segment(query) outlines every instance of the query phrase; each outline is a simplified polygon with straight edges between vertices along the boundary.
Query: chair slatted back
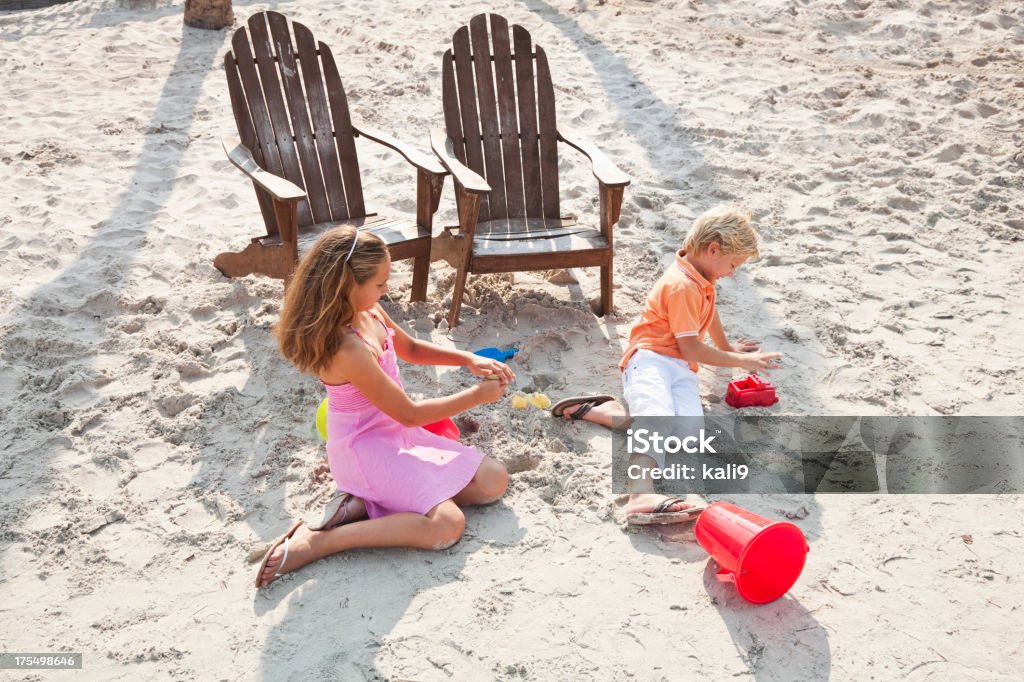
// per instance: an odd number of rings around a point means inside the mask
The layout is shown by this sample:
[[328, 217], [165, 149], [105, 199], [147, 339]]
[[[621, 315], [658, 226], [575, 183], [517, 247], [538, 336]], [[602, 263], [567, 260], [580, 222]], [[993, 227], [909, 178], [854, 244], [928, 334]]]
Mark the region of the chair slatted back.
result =
[[495, 14], [480, 14], [455, 32], [452, 46], [443, 57], [443, 103], [447, 135], [453, 140], [457, 159], [486, 179], [493, 191], [481, 198], [479, 220], [528, 217], [559, 218], [558, 164], [554, 93], [546, 56], [542, 48], [533, 46], [531, 36], [522, 26], [514, 25], [510, 32], [507, 20]]
[[[290, 32], [285, 15], [272, 11], [255, 14], [232, 37], [232, 49], [224, 58], [232, 106], [241, 142], [251, 150], [258, 164], [267, 171], [285, 178], [305, 190], [308, 196], [298, 204], [299, 229], [310, 224], [341, 221], [366, 216], [353, 131], [346, 96], [333, 55], [324, 43], [316, 41], [308, 28], [295, 21]], [[258, 198], [268, 233], [279, 235], [270, 195], [257, 187]]]

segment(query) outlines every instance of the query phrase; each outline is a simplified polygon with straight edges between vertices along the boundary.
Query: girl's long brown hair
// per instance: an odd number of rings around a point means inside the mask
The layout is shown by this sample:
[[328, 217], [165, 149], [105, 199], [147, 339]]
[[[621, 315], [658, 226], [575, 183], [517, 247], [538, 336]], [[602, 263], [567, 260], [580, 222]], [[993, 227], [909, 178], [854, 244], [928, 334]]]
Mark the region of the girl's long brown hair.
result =
[[303, 372], [317, 374], [327, 366], [340, 346], [343, 336], [343, 327], [352, 321], [355, 312], [349, 299], [352, 288], [369, 280], [388, 256], [387, 246], [379, 236], [350, 227], [339, 227], [324, 234], [300, 261], [288, 285], [280, 317], [273, 330], [282, 354]]

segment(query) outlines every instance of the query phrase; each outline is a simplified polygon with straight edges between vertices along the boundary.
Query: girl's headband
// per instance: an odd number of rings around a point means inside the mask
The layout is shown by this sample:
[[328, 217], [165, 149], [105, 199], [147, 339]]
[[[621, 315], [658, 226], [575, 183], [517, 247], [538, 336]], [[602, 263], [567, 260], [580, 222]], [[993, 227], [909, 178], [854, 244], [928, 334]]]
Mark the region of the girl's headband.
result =
[[344, 263], [348, 263], [353, 253], [357, 243], [358, 239], [358, 234], [357, 232], [353, 239], [352, 244], [348, 253], [345, 259], [344, 258]]

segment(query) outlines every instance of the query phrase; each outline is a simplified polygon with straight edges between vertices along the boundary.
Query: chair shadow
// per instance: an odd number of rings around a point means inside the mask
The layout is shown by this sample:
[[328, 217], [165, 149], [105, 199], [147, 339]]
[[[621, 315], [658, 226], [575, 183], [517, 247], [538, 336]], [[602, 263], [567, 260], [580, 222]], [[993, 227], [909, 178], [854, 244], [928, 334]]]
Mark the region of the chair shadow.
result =
[[[805, 659], [816, 668], [815, 677], [827, 678], [831, 667], [826, 633], [795, 599], [787, 597], [775, 605], [762, 610], [751, 624], [719, 607], [732, 636], [758, 679], [785, 679], [787, 666], [795, 659]], [[643, 100], [650, 114], [666, 121], [676, 121], [678, 129], [684, 129], [677, 112], [648, 87], [623, 58], [542, 0], [524, 0], [523, 4], [559, 29], [594, 65], [608, 92], [613, 93], [622, 81], [632, 81], [634, 97]], [[820, 533], [821, 509], [812, 495], [744, 495], [731, 498], [742, 506], [770, 518], [792, 515], [812, 544]], [[707, 555], [695, 541], [692, 523], [674, 527], [668, 526], [632, 534], [631, 541], [638, 552], [662, 555], [689, 563], [708, 560]], [[644, 139], [651, 133], [643, 126], [638, 124], [628, 101], [610, 97], [620, 108], [618, 122], [631, 136], [642, 141], [652, 167], [666, 178], [674, 178], [680, 170], [658, 151], [663, 148], [664, 139]], [[611, 371], [590, 376], [589, 380], [597, 385], [567, 387], [554, 381], [549, 385], [575, 393], [591, 388], [605, 392], [609, 386], [620, 386], [620, 376], [615, 366], [619, 357], [608, 358]], [[787, 382], [789, 387], [813, 400], [816, 395], [801, 372]], [[589, 325], [605, 324], [608, 338], [618, 339], [618, 325], [613, 315], [600, 322], [592, 316]], [[758, 300], [763, 298], [747, 279], [741, 277], [738, 283], [743, 284], [739, 297]], [[793, 624], [787, 629], [771, 628], [766, 613]], [[763, 318], [758, 321], [766, 328], [780, 329], [782, 321]], [[724, 395], [725, 381], [716, 375], [712, 383], [713, 390]], [[545, 328], [529, 339], [535, 347], [545, 343]], [[506, 338], [506, 330], [499, 330], [485, 340], [497, 342]], [[627, 189], [623, 213], [628, 216], [631, 187]], [[712, 595], [723, 589], [716, 582], [707, 588]], [[791, 645], [793, 629], [799, 630], [798, 646]], [[725, 413], [713, 405], [708, 408], [708, 414]], [[549, 429], [547, 434], [572, 428], [566, 426]], [[732, 605], [723, 595], [724, 604]]]
[[[134, 173], [111, 202], [108, 216], [94, 225], [89, 237], [69, 263], [18, 300], [5, 315], [0, 350], [4, 380], [22, 389], [13, 398], [32, 410], [16, 429], [4, 430], [0, 443], [3, 459], [21, 457], [25, 448], [33, 448], [32, 459], [46, 459], [61, 451], [75, 453], [75, 469], [103, 477], [125, 473], [125, 459], [107, 456], [99, 468], [88, 460], [90, 452], [100, 442], [103, 422], [123, 418], [120, 412], [139, 409], [135, 401], [111, 401], [96, 397], [95, 388], [109, 383], [106, 373], [130, 362], [129, 355], [110, 352], [112, 336], [139, 331], [152, 321], [167, 321], [159, 295], [133, 301], [123, 294], [133, 284], [130, 272], [149, 239], [158, 214], [166, 209], [180, 171], [202, 83], [222, 45], [222, 35], [183, 26], [180, 30], [180, 47], [159, 95], [139, 151], [133, 159]], [[19, 487], [12, 501], [25, 511], [46, 491], [27, 485]], [[157, 19], [180, 9], [167, 7], [157, 12]], [[117, 325], [126, 316], [146, 319]], [[127, 446], [130, 451], [140, 447], [135, 441]], [[40, 441], [48, 444], [41, 450], [35, 450]], [[11, 404], [14, 415], [23, 413]]]
[[[582, 27], [577, 20], [542, 0], [522, 0], [523, 5], [562, 33], [593, 66], [594, 73], [602, 80], [610, 102], [618, 109], [617, 124], [635, 139], [639, 140], [651, 167], [666, 181], [680, 177], [683, 170], [672, 159], [677, 155], [666, 152], [664, 136], [667, 130], [678, 130], [673, 144], [686, 146], [685, 125], [677, 108], [666, 102], [631, 66], [628, 61]], [[828, 410], [818, 397], [805, 372], [796, 368], [779, 382], [781, 392], [793, 391], [815, 405], [816, 413], [827, 414]], [[781, 505], [787, 512], [804, 506], [802, 526], [808, 536], [815, 536], [819, 528], [820, 508], [813, 495], [793, 495]], [[752, 301], [760, 312], [766, 309], [760, 303], [764, 298], [747, 273], [739, 272], [735, 282], [726, 282], [730, 295], [735, 296], [745, 304]], [[785, 321], [774, 319], [769, 313], [761, 312], [756, 322], [758, 327], [768, 330], [766, 348], [786, 352], [788, 340], [780, 333]], [[633, 101], [644, 101], [645, 116], [672, 123], [655, 131], [659, 137], [652, 137], [652, 130], [637, 119]], [[711, 384], [712, 396], [719, 399], [724, 395], [729, 370], [722, 371], [712, 368]], [[722, 404], [706, 405], [705, 412], [709, 416], [726, 414], [731, 409]], [[759, 408], [763, 414], [783, 413], [785, 402], [772, 408]], [[616, 369], [613, 381], [606, 383], [603, 392], [613, 385], [620, 392], [620, 375]], [[634, 184], [626, 189], [623, 214], [627, 214]], [[622, 91], [624, 82], [629, 84], [628, 97], [614, 97], [615, 92]], [[690, 145], [687, 155], [700, 158], [699, 150]], [[552, 70], [557, 68], [560, 56], [551, 54]], [[679, 244], [666, 242], [665, 247], [674, 250]], [[678, 192], [686, 192], [687, 183], [680, 183]], [[652, 283], [660, 272], [648, 274]], [[607, 359], [614, 365], [620, 360], [616, 357]], [[610, 333], [609, 338], [618, 338]]]
[[[452, 548], [437, 552], [407, 549], [358, 550], [326, 558], [281, 579], [254, 600], [253, 610], [255, 617], [271, 617], [282, 605], [286, 610], [269, 633], [261, 649], [260, 671], [264, 679], [395, 679], [396, 671], [378, 669], [378, 653], [412, 639], [423, 639], [421, 618], [444, 618], [447, 613], [464, 611], [465, 592], [456, 587], [468, 558], [476, 552], [517, 544], [525, 533], [512, 509], [500, 502], [486, 507], [466, 508], [467, 530], [462, 540]], [[394, 632], [403, 618], [417, 623], [415, 635]], [[430, 640], [431, 650], [448, 646], [443, 637]], [[429, 631], [441, 633], [449, 623], [442, 621]]]

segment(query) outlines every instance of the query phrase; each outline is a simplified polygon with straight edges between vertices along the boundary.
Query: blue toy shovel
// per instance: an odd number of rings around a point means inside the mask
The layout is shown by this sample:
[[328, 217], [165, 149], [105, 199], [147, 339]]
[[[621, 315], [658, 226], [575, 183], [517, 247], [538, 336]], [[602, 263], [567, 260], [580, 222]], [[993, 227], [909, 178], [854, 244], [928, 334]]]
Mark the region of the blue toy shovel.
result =
[[518, 349], [513, 348], [509, 349], [500, 349], [496, 347], [488, 347], [473, 351], [474, 354], [503, 362], [512, 359], [514, 355], [518, 352]]

